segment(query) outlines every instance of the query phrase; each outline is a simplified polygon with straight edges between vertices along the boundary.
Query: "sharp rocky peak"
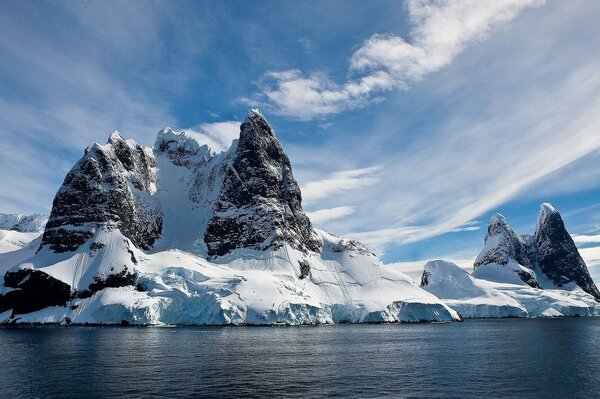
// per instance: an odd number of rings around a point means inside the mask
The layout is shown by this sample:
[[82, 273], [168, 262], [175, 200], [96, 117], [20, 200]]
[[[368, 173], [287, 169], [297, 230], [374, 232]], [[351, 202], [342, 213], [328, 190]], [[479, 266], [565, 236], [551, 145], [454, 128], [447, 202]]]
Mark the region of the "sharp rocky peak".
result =
[[560, 287], [573, 283], [596, 298], [600, 300], [600, 293], [591, 278], [587, 268], [566, 228], [559, 212], [551, 204], [543, 203], [540, 208], [534, 235], [526, 235], [518, 236], [508, 224], [505, 218], [500, 213], [493, 216], [488, 227], [484, 248], [474, 263], [475, 273], [480, 266], [495, 264], [502, 266], [508, 265], [524, 282], [535, 287], [540, 287], [536, 274], [543, 273], [555, 286]]
[[68, 173], [54, 199], [52, 210], [45, 228], [40, 248], [48, 247], [57, 253], [75, 250], [93, 236], [99, 228], [117, 228], [137, 246], [147, 250], [160, 234], [162, 226], [162, 215], [157, 203], [152, 198], [153, 186], [157, 179], [154, 173], [155, 161], [150, 151], [134, 142], [124, 140], [118, 132], [112, 132], [106, 145], [95, 144], [87, 148], [82, 158]]
[[541, 205], [534, 236], [534, 241], [537, 252], [537, 261], [540, 269], [557, 287], [562, 287], [570, 283], [574, 283], [600, 301], [600, 294], [590, 275], [586, 265], [581, 256], [572, 238], [566, 229], [560, 213], [549, 204], [545, 203]]
[[523, 238], [518, 236], [509, 225], [506, 219], [503, 215], [497, 213], [491, 218], [484, 242], [484, 248], [475, 261], [474, 266], [476, 268], [482, 265], [495, 263], [501, 265], [506, 265], [513, 260], [520, 264], [529, 268], [533, 268], [532, 252]]
[[322, 243], [302, 208], [300, 188], [294, 178], [289, 160], [269, 123], [259, 110], [252, 109], [240, 127], [240, 137], [226, 153], [214, 154], [208, 146], [199, 144], [194, 137], [166, 128], [159, 132], [153, 149], [145, 148], [130, 140], [126, 140], [116, 131], [111, 134], [106, 145], [95, 144], [87, 148], [84, 155], [67, 175], [54, 200], [53, 207], [42, 241], [41, 248], [46, 247], [58, 252], [75, 250], [92, 237], [97, 229], [117, 228], [139, 248], [150, 249], [163, 232], [164, 216], [161, 201], [167, 198], [163, 195], [156, 195], [164, 184], [158, 177], [170, 178], [168, 174], [161, 175], [159, 164], [167, 168], [171, 165], [188, 169], [177, 188], [169, 184], [173, 196], [183, 196], [192, 202], [192, 212], [200, 212], [194, 220], [203, 222], [195, 231], [199, 238], [204, 241], [206, 254], [211, 257], [223, 255], [240, 248], [262, 250], [281, 247], [285, 242], [302, 251], [320, 251]]
[[273, 247], [278, 248], [286, 242], [295, 248], [304, 251], [319, 251], [322, 244], [302, 208], [300, 188], [293, 176], [290, 162], [272, 128], [260, 111], [253, 109], [241, 125], [239, 139], [235, 151], [223, 166], [223, 183], [204, 237], [210, 256], [223, 255], [236, 248], [248, 248], [262, 250]]

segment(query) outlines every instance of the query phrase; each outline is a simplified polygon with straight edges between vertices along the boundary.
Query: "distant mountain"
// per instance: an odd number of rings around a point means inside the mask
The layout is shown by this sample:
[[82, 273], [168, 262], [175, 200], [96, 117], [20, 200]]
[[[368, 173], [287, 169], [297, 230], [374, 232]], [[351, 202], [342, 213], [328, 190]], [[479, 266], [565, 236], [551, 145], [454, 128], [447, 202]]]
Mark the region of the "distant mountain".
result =
[[499, 269], [511, 270], [523, 281], [533, 287], [540, 288], [552, 288], [573, 289], [577, 286], [600, 301], [600, 293], [590, 276], [587, 267], [566, 228], [558, 211], [549, 204], [543, 203], [540, 208], [535, 231], [533, 236], [529, 235], [517, 236], [508, 224], [502, 215], [497, 214], [491, 219], [485, 239], [484, 248], [477, 258], [474, 265], [474, 276], [489, 279], [493, 279], [492, 275]]
[[34, 232], [39, 232], [43, 231], [49, 216], [42, 214], [32, 214], [28, 215], [18, 214], [6, 214], [0, 213], [0, 230], [12, 230], [25, 233]]
[[421, 287], [437, 296], [465, 317], [545, 317], [568, 316], [600, 316], [600, 295], [558, 211], [548, 203], [541, 205], [534, 235], [517, 235], [508, 224], [505, 218], [499, 214], [494, 215], [489, 224], [483, 249], [475, 261], [472, 275], [451, 262], [435, 261], [427, 263], [422, 278]]
[[600, 305], [593, 296], [580, 289], [567, 290], [555, 288], [549, 288], [541, 289], [532, 287], [518, 278], [511, 280], [511, 275], [516, 276], [513, 272], [503, 267], [498, 267], [495, 276], [490, 273], [486, 276], [479, 276], [475, 274], [470, 274], [455, 264], [448, 262], [437, 260], [426, 263], [421, 284], [422, 288], [435, 295], [466, 318], [538, 317], [589, 316], [600, 316]]
[[290, 162], [274, 132], [259, 110], [251, 110], [240, 128], [240, 135], [226, 152], [216, 153], [183, 132], [164, 129], [159, 133], [153, 148], [146, 148], [114, 132], [105, 145], [94, 144], [86, 149], [82, 158], [67, 175], [53, 202], [53, 207], [36, 254], [24, 253], [24, 249], [10, 253], [14, 262], [0, 260], [0, 267], [5, 268], [0, 295], [0, 319], [9, 322], [42, 322], [168, 324], [309, 324], [342, 322], [425, 321], [458, 321], [458, 315], [434, 296], [418, 287], [405, 275], [384, 267], [379, 259], [358, 242], [337, 237], [314, 228], [302, 208], [300, 189], [293, 175]]

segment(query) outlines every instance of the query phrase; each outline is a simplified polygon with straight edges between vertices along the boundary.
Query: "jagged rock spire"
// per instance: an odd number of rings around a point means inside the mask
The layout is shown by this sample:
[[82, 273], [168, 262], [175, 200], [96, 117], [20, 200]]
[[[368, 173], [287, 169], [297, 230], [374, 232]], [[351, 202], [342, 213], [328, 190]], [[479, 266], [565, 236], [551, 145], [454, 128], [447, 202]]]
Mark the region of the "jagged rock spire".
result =
[[53, 202], [53, 207], [42, 238], [41, 248], [46, 246], [57, 252], [73, 251], [91, 238], [99, 227], [111, 226], [117, 228], [137, 246], [144, 249], [149, 248], [161, 232], [162, 218], [160, 210], [150, 197], [151, 186], [156, 179], [152, 169], [156, 166], [152, 155], [139, 145], [125, 141], [118, 132], [112, 132], [106, 145], [95, 144], [87, 148], [83, 157], [68, 173]]
[[305, 251], [320, 251], [321, 244], [313, 230], [310, 221], [302, 210], [300, 189], [292, 173], [290, 162], [274, 132], [260, 111], [252, 109], [241, 126], [239, 140], [231, 160], [223, 165], [223, 180], [221, 192], [214, 208], [214, 213], [207, 227], [204, 239], [210, 256], [223, 255], [236, 248], [248, 248], [260, 250], [283, 245], [284, 237], [292, 247]]
[[537, 261], [540, 269], [557, 287], [562, 287], [572, 282], [579, 286], [586, 292], [592, 295], [600, 301], [600, 294], [590, 275], [586, 265], [579, 253], [572, 238], [565, 228], [564, 223], [558, 211], [552, 205], [545, 203], [541, 205], [534, 236], [534, 240], [537, 251]]
[[524, 266], [531, 268], [535, 260], [530, 258], [531, 254], [522, 237], [519, 237], [508, 224], [506, 218], [497, 212], [491, 219], [488, 228], [484, 241], [484, 248], [477, 258], [474, 264], [475, 268], [481, 265], [495, 263], [502, 265], [506, 265], [512, 259]]

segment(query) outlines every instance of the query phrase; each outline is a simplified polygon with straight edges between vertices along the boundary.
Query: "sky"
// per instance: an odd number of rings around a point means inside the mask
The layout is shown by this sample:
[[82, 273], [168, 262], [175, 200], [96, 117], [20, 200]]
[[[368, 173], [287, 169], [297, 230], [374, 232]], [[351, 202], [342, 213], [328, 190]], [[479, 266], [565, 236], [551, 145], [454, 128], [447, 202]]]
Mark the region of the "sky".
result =
[[217, 151], [228, 147], [250, 107], [259, 107], [273, 126], [292, 162], [293, 172], [302, 189], [304, 207], [317, 227], [360, 240], [390, 264], [406, 272], [419, 267], [428, 259], [444, 258], [468, 268], [482, 247], [488, 220], [496, 211], [504, 214], [517, 233], [533, 232], [540, 203], [549, 201], [559, 210], [596, 279], [600, 281], [600, 25], [600, 2], [593, 0], [474, 0], [340, 1], [115, 2], [83, 1], [7, 1], [0, 3], [0, 213], [50, 212], [53, 197], [64, 177], [90, 143], [105, 142], [113, 129], [145, 145], [152, 145], [158, 131], [166, 126], [191, 130]]

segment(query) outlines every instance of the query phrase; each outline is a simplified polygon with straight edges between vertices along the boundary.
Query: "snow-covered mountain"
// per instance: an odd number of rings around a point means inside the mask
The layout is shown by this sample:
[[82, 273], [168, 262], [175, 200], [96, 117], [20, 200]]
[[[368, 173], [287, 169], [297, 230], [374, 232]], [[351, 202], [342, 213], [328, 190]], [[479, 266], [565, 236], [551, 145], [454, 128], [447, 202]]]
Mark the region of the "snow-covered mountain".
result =
[[600, 315], [600, 295], [589, 274], [588, 270], [564, 224], [558, 211], [549, 204], [541, 204], [534, 235], [517, 236], [500, 213], [493, 216], [488, 227], [484, 248], [476, 259], [472, 275], [451, 262], [435, 261], [427, 263], [422, 278], [421, 287], [437, 296], [465, 317], [532, 317], [555, 316], [583, 316]]
[[533, 236], [529, 235], [517, 236], [502, 215], [497, 214], [491, 219], [485, 239], [484, 248], [475, 261], [473, 276], [499, 282], [511, 281], [517, 278], [535, 288], [559, 288], [565, 290], [570, 290], [578, 287], [600, 301], [600, 294], [589, 274], [587, 267], [566, 228], [559, 213], [552, 205], [545, 203], [540, 206], [535, 232]]
[[235, 140], [227, 151], [216, 153], [185, 133], [166, 129], [160, 131], [153, 148], [146, 148], [114, 132], [105, 145], [94, 144], [86, 149], [83, 157], [67, 175], [55, 198], [50, 216], [36, 253], [32, 254], [31, 247], [11, 252], [11, 260], [1, 263], [0, 320], [20, 322], [44, 322], [168, 324], [248, 324], [410, 321], [449, 321], [459, 319], [459, 315], [433, 295], [416, 286], [406, 275], [383, 266], [379, 259], [358, 242], [337, 237], [313, 228], [301, 205], [301, 193], [288, 159], [269, 124], [259, 110], [251, 110], [241, 127], [239, 140]]
[[0, 213], [0, 230], [9, 230], [24, 233], [37, 233], [43, 231], [48, 219], [48, 216], [43, 214], [32, 214], [28, 215], [18, 214], [6, 214]]
[[497, 269], [501, 278], [490, 279], [478, 278], [475, 274], [471, 275], [454, 263], [437, 260], [428, 262], [425, 266], [421, 283], [421, 287], [435, 295], [466, 318], [525, 317], [596, 316], [600, 316], [600, 306], [593, 296], [580, 289], [567, 290], [555, 288], [542, 289], [533, 287], [517, 278], [510, 282], [502, 274], [502, 268]]

